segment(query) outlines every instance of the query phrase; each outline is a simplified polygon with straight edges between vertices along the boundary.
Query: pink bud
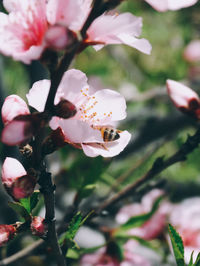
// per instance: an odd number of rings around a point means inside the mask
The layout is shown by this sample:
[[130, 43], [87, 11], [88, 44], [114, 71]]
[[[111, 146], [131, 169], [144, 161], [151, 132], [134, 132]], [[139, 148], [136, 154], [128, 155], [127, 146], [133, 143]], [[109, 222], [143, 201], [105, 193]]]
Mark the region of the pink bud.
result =
[[19, 97], [20, 96], [15, 95], [11, 95], [7, 97], [6, 98], [2, 107], [2, 112], [1, 110], [2, 115], [2, 119], [4, 124], [6, 124], [12, 121], [16, 116], [21, 115], [25, 115], [30, 113], [27, 105], [24, 100]]
[[55, 115], [56, 116], [66, 119], [74, 116], [75, 115], [77, 111], [75, 105], [69, 101], [65, 99], [63, 99], [54, 107], [54, 111]]
[[16, 230], [16, 228], [14, 226], [10, 225], [0, 225], [0, 246], [3, 246], [4, 245], [10, 240], [14, 237]]
[[9, 195], [15, 199], [16, 200], [23, 198], [28, 197], [33, 193], [36, 182], [36, 180], [35, 176], [29, 175], [19, 161], [13, 158], [7, 157], [4, 162], [2, 168], [2, 182]]
[[31, 230], [33, 234], [40, 237], [45, 235], [47, 232], [47, 224], [45, 222], [44, 218], [37, 216], [36, 216], [32, 218], [31, 226]]
[[185, 60], [189, 62], [193, 62], [200, 61], [200, 40], [193, 40], [193, 41], [189, 43], [187, 47], [185, 48], [184, 53], [183, 55]]
[[171, 80], [167, 80], [167, 91], [171, 99], [175, 105], [178, 109], [191, 115], [194, 116], [199, 119], [200, 118], [198, 114], [199, 113], [200, 105], [200, 101], [199, 97], [196, 92], [193, 91], [193, 90], [186, 86], [178, 82]]

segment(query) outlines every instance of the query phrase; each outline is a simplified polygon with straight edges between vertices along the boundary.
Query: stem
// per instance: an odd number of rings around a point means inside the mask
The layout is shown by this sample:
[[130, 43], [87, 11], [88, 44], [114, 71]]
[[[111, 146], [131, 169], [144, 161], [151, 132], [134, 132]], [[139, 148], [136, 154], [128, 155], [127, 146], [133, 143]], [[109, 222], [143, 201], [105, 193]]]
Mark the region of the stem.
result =
[[107, 209], [117, 202], [121, 200], [126, 197], [130, 196], [132, 194], [140, 187], [152, 179], [157, 175], [170, 166], [178, 162], [184, 161], [187, 159], [187, 155], [191, 153], [195, 148], [197, 148], [200, 143], [200, 127], [193, 136], [188, 136], [188, 137], [186, 141], [176, 153], [164, 161], [161, 157], [156, 160], [150, 170], [135, 182], [134, 183], [129, 185], [122, 190], [111, 198], [105, 201], [96, 211], [93, 216], [93, 217], [98, 215], [102, 212], [100, 211]]
[[56, 222], [55, 215], [55, 186], [52, 181], [51, 174], [46, 172], [42, 172], [39, 182], [41, 186], [41, 192], [43, 193], [46, 212], [45, 217], [45, 221], [48, 225], [48, 227], [47, 240], [50, 245], [55, 256], [58, 264], [58, 266], [66, 266], [66, 262], [61, 250], [60, 245], [59, 247], [55, 223]]

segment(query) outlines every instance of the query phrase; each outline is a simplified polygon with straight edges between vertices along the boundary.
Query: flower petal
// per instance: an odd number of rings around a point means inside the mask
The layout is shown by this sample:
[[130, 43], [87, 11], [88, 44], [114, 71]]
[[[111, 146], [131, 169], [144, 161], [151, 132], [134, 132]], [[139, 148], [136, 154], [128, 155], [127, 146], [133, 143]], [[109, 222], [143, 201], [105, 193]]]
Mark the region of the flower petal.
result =
[[98, 130], [93, 129], [89, 124], [80, 120], [70, 119], [60, 119], [59, 121], [59, 125], [63, 131], [67, 140], [70, 140], [68, 141], [73, 143], [94, 142], [103, 142], [102, 135], [101, 137], [101, 132]]
[[21, 115], [25, 115], [30, 113], [27, 105], [23, 99], [16, 95], [11, 95], [7, 97], [6, 98], [2, 107], [2, 111], [1, 109], [3, 123], [6, 124], [12, 121], [16, 116]]
[[157, 11], [164, 12], [168, 10], [177, 10], [179, 9], [188, 7], [194, 5], [199, 0], [144, 0], [149, 4], [153, 7], [153, 8], [157, 10]]
[[103, 143], [105, 145], [106, 149], [102, 146], [98, 144], [82, 144], [82, 147], [85, 154], [90, 157], [95, 157], [99, 155], [103, 156], [104, 157], [112, 157], [117, 155], [124, 150], [130, 140], [131, 136], [131, 134], [127, 131], [122, 131], [124, 132], [120, 133], [120, 138], [117, 140], [116, 141]]
[[29, 105], [36, 109], [36, 110], [40, 112], [44, 111], [45, 104], [46, 102], [50, 87], [50, 81], [48, 80], [42, 80], [34, 83], [31, 89], [30, 89], [28, 94], [26, 94], [26, 96], [28, 100]]

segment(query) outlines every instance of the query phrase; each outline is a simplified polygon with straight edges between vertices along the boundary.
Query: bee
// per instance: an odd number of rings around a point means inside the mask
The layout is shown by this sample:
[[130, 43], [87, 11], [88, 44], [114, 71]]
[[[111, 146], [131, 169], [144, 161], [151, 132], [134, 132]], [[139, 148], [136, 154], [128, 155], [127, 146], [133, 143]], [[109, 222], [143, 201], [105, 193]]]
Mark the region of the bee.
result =
[[119, 132], [120, 134], [122, 131], [113, 128], [108, 126], [91, 126], [95, 129], [100, 130], [102, 137], [104, 141], [105, 142], [109, 142], [114, 141], [120, 138]]

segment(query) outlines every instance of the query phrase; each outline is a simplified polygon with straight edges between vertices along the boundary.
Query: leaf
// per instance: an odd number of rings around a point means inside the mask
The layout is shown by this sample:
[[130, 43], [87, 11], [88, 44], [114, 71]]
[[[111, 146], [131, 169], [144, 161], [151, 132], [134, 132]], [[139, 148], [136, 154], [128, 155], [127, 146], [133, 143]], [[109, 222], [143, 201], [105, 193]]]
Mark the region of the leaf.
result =
[[198, 253], [196, 260], [194, 264], [194, 266], [200, 266], [200, 253]]
[[67, 258], [76, 259], [76, 260], [79, 259], [80, 255], [77, 250], [70, 248], [69, 248], [66, 255]]
[[97, 185], [95, 184], [89, 184], [80, 189], [78, 193], [79, 199], [80, 200], [86, 197], [87, 197], [96, 189]]
[[191, 254], [190, 259], [188, 266], [193, 266], [193, 256], [194, 250]]
[[[128, 230], [135, 227], [139, 227], [143, 225], [146, 221], [150, 219], [152, 216], [157, 210], [161, 201], [163, 198], [163, 196], [160, 196], [154, 203], [152, 208], [150, 212], [140, 215], [131, 217], [126, 223], [120, 226], [119, 231], [120, 233], [120, 230]], [[117, 231], [116, 232], [117, 234]]]
[[8, 205], [23, 218], [24, 218], [25, 222], [26, 221], [31, 219], [31, 217], [29, 213], [25, 207], [23, 206], [22, 205], [20, 202], [8, 202]]
[[32, 212], [32, 211], [36, 206], [39, 200], [39, 191], [35, 191], [30, 197], [26, 198], [24, 198], [20, 199], [20, 202], [25, 209], [26, 209], [29, 214]]
[[184, 248], [182, 239], [178, 233], [175, 229], [171, 224], [169, 224], [168, 229], [172, 245], [174, 253], [175, 258], [178, 266], [183, 266], [185, 265], [184, 260]]

